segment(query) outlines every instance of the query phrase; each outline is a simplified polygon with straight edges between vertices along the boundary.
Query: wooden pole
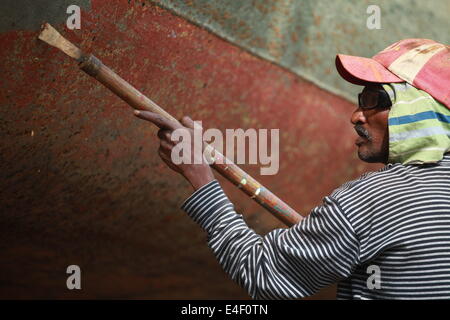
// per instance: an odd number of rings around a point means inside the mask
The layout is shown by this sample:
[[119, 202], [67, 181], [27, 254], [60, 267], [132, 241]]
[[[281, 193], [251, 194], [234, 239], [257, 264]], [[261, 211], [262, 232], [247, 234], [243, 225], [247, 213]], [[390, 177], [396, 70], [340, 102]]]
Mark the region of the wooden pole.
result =
[[[60, 35], [55, 29], [48, 24], [45, 24], [39, 38], [49, 44], [58, 48], [73, 58], [78, 60], [80, 69], [97, 80], [127, 103], [133, 108], [139, 110], [147, 110], [158, 114], [170, 120], [178, 122], [179, 121], [127, 82], [106, 66], [97, 58], [91, 54], [87, 55]], [[212, 167], [218, 172], [248, 195], [289, 227], [299, 222], [303, 218], [299, 214], [257, 181], [218, 151], [208, 144], [206, 144], [207, 153], [214, 156], [210, 161]]]

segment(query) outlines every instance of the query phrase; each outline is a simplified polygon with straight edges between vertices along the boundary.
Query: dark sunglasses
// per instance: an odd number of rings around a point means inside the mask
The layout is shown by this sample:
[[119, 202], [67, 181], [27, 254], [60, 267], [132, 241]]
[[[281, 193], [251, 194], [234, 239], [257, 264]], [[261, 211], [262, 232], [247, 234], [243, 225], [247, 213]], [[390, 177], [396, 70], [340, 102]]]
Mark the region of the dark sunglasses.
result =
[[358, 94], [358, 99], [359, 107], [363, 110], [368, 110], [376, 108], [382, 108], [382, 109], [391, 107], [392, 103], [390, 98], [388, 94], [385, 90], [381, 88], [382, 89], [374, 89], [364, 90]]

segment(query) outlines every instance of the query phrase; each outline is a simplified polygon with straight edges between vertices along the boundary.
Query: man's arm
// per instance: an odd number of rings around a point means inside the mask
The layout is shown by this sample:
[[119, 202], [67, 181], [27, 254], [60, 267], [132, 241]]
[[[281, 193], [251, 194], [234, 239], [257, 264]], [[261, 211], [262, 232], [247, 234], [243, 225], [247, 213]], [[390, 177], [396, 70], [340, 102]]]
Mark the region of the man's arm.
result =
[[233, 204], [229, 200], [216, 179], [196, 191], [181, 206], [208, 234], [208, 243], [225, 271], [246, 290], [255, 299], [293, 299], [311, 295], [321, 288], [349, 276], [359, 261], [359, 245], [351, 226], [333, 199], [325, 197], [323, 205], [316, 208], [300, 223], [288, 229], [277, 229], [262, 237], [249, 228], [240, 215], [235, 212]]
[[[168, 166], [185, 177], [196, 190], [184, 203], [181, 207], [208, 232], [208, 243], [226, 272], [255, 298], [285, 299], [302, 297], [314, 294], [320, 288], [348, 277], [359, 262], [359, 244], [353, 229], [336, 201], [329, 197], [325, 197], [323, 205], [314, 209], [309, 216], [300, 223], [288, 229], [277, 229], [262, 237], [249, 228], [240, 215], [235, 212], [233, 205], [226, 196], [206, 162], [199, 164], [174, 164], [171, 159], [171, 153], [175, 143], [170, 139], [172, 131], [180, 127], [193, 131], [193, 121], [188, 117], [184, 117], [178, 125], [152, 112], [142, 111], [136, 114], [139, 118], [154, 122], [160, 129], [157, 136], [161, 139], [159, 155]], [[193, 154], [194, 158], [203, 159], [203, 154]], [[192, 145], [190, 150], [195, 150]]]

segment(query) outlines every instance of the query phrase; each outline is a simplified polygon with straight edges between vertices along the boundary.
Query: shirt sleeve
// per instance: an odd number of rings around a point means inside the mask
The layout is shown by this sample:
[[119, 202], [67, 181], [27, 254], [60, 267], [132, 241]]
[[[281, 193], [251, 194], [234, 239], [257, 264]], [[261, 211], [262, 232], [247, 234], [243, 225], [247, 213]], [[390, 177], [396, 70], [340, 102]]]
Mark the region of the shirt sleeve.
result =
[[330, 197], [325, 197], [322, 205], [313, 209], [310, 215], [297, 224], [288, 229], [276, 229], [264, 236], [260, 236], [247, 226], [241, 215], [236, 213], [233, 206], [216, 179], [196, 191], [182, 205], [182, 209], [207, 232], [209, 245], [225, 271], [255, 299], [291, 299], [305, 297], [313, 294], [323, 287], [348, 277], [356, 267], [359, 261], [359, 243], [353, 229], [335, 200]]

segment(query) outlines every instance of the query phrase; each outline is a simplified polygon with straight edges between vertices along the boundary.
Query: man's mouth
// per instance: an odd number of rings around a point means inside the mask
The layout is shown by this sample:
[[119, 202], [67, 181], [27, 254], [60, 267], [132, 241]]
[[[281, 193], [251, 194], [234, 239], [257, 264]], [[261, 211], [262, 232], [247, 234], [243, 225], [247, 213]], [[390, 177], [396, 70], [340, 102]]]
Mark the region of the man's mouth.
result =
[[360, 137], [357, 138], [355, 142], [355, 144], [358, 146], [360, 146], [369, 140], [365, 138], [360, 136]]
[[357, 133], [359, 137], [356, 139], [355, 143], [358, 147], [359, 146], [368, 141], [370, 141], [370, 135], [366, 129], [359, 125], [355, 125], [355, 127], [354, 128]]

